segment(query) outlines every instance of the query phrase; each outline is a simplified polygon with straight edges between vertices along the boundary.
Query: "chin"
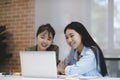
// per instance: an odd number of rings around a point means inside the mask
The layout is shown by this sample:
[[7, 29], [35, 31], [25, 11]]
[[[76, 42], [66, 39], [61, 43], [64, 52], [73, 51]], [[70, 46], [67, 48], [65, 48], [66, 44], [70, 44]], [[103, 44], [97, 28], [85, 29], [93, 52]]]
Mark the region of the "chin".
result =
[[72, 49], [76, 49], [76, 47], [72, 46], [74, 47], [71, 46]]
[[46, 51], [46, 48], [44, 48], [40, 51]]

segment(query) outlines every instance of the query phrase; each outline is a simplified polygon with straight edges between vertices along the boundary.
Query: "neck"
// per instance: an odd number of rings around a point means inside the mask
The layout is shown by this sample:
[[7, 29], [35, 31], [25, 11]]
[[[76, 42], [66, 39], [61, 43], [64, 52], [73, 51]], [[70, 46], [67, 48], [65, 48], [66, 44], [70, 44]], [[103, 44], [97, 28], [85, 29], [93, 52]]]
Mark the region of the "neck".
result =
[[80, 44], [78, 48], [77, 47], [77, 52], [79, 56], [84, 46], [83, 44]]
[[37, 47], [37, 51], [44, 51], [46, 50], [42, 50], [38, 45]]

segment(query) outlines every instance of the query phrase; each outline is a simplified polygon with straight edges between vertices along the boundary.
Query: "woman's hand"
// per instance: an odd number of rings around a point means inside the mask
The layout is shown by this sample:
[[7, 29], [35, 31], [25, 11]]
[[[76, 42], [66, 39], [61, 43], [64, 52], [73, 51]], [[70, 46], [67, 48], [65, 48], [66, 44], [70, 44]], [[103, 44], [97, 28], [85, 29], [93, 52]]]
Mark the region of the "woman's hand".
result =
[[60, 61], [60, 62], [57, 67], [58, 74], [65, 74], [65, 66], [64, 61]]

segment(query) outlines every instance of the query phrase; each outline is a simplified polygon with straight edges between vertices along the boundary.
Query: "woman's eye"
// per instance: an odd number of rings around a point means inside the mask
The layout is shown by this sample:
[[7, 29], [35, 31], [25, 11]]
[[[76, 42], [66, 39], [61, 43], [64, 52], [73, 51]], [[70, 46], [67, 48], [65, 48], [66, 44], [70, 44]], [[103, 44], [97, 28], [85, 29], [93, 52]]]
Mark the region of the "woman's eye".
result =
[[42, 36], [39, 38], [44, 39], [44, 37]]
[[67, 39], [68, 39], [68, 37], [64, 37]]
[[51, 41], [51, 38], [47, 39], [50, 41]]
[[74, 35], [69, 36], [72, 38]]

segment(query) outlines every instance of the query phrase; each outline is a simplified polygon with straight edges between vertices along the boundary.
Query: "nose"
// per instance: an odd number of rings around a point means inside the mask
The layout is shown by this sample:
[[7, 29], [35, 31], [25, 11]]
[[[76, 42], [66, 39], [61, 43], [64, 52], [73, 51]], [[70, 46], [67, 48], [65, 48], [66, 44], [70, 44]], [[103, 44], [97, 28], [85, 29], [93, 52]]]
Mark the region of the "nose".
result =
[[69, 38], [68, 37], [67, 42], [71, 42], [72, 40], [73, 39]]
[[47, 43], [47, 39], [44, 39], [44, 43]]

